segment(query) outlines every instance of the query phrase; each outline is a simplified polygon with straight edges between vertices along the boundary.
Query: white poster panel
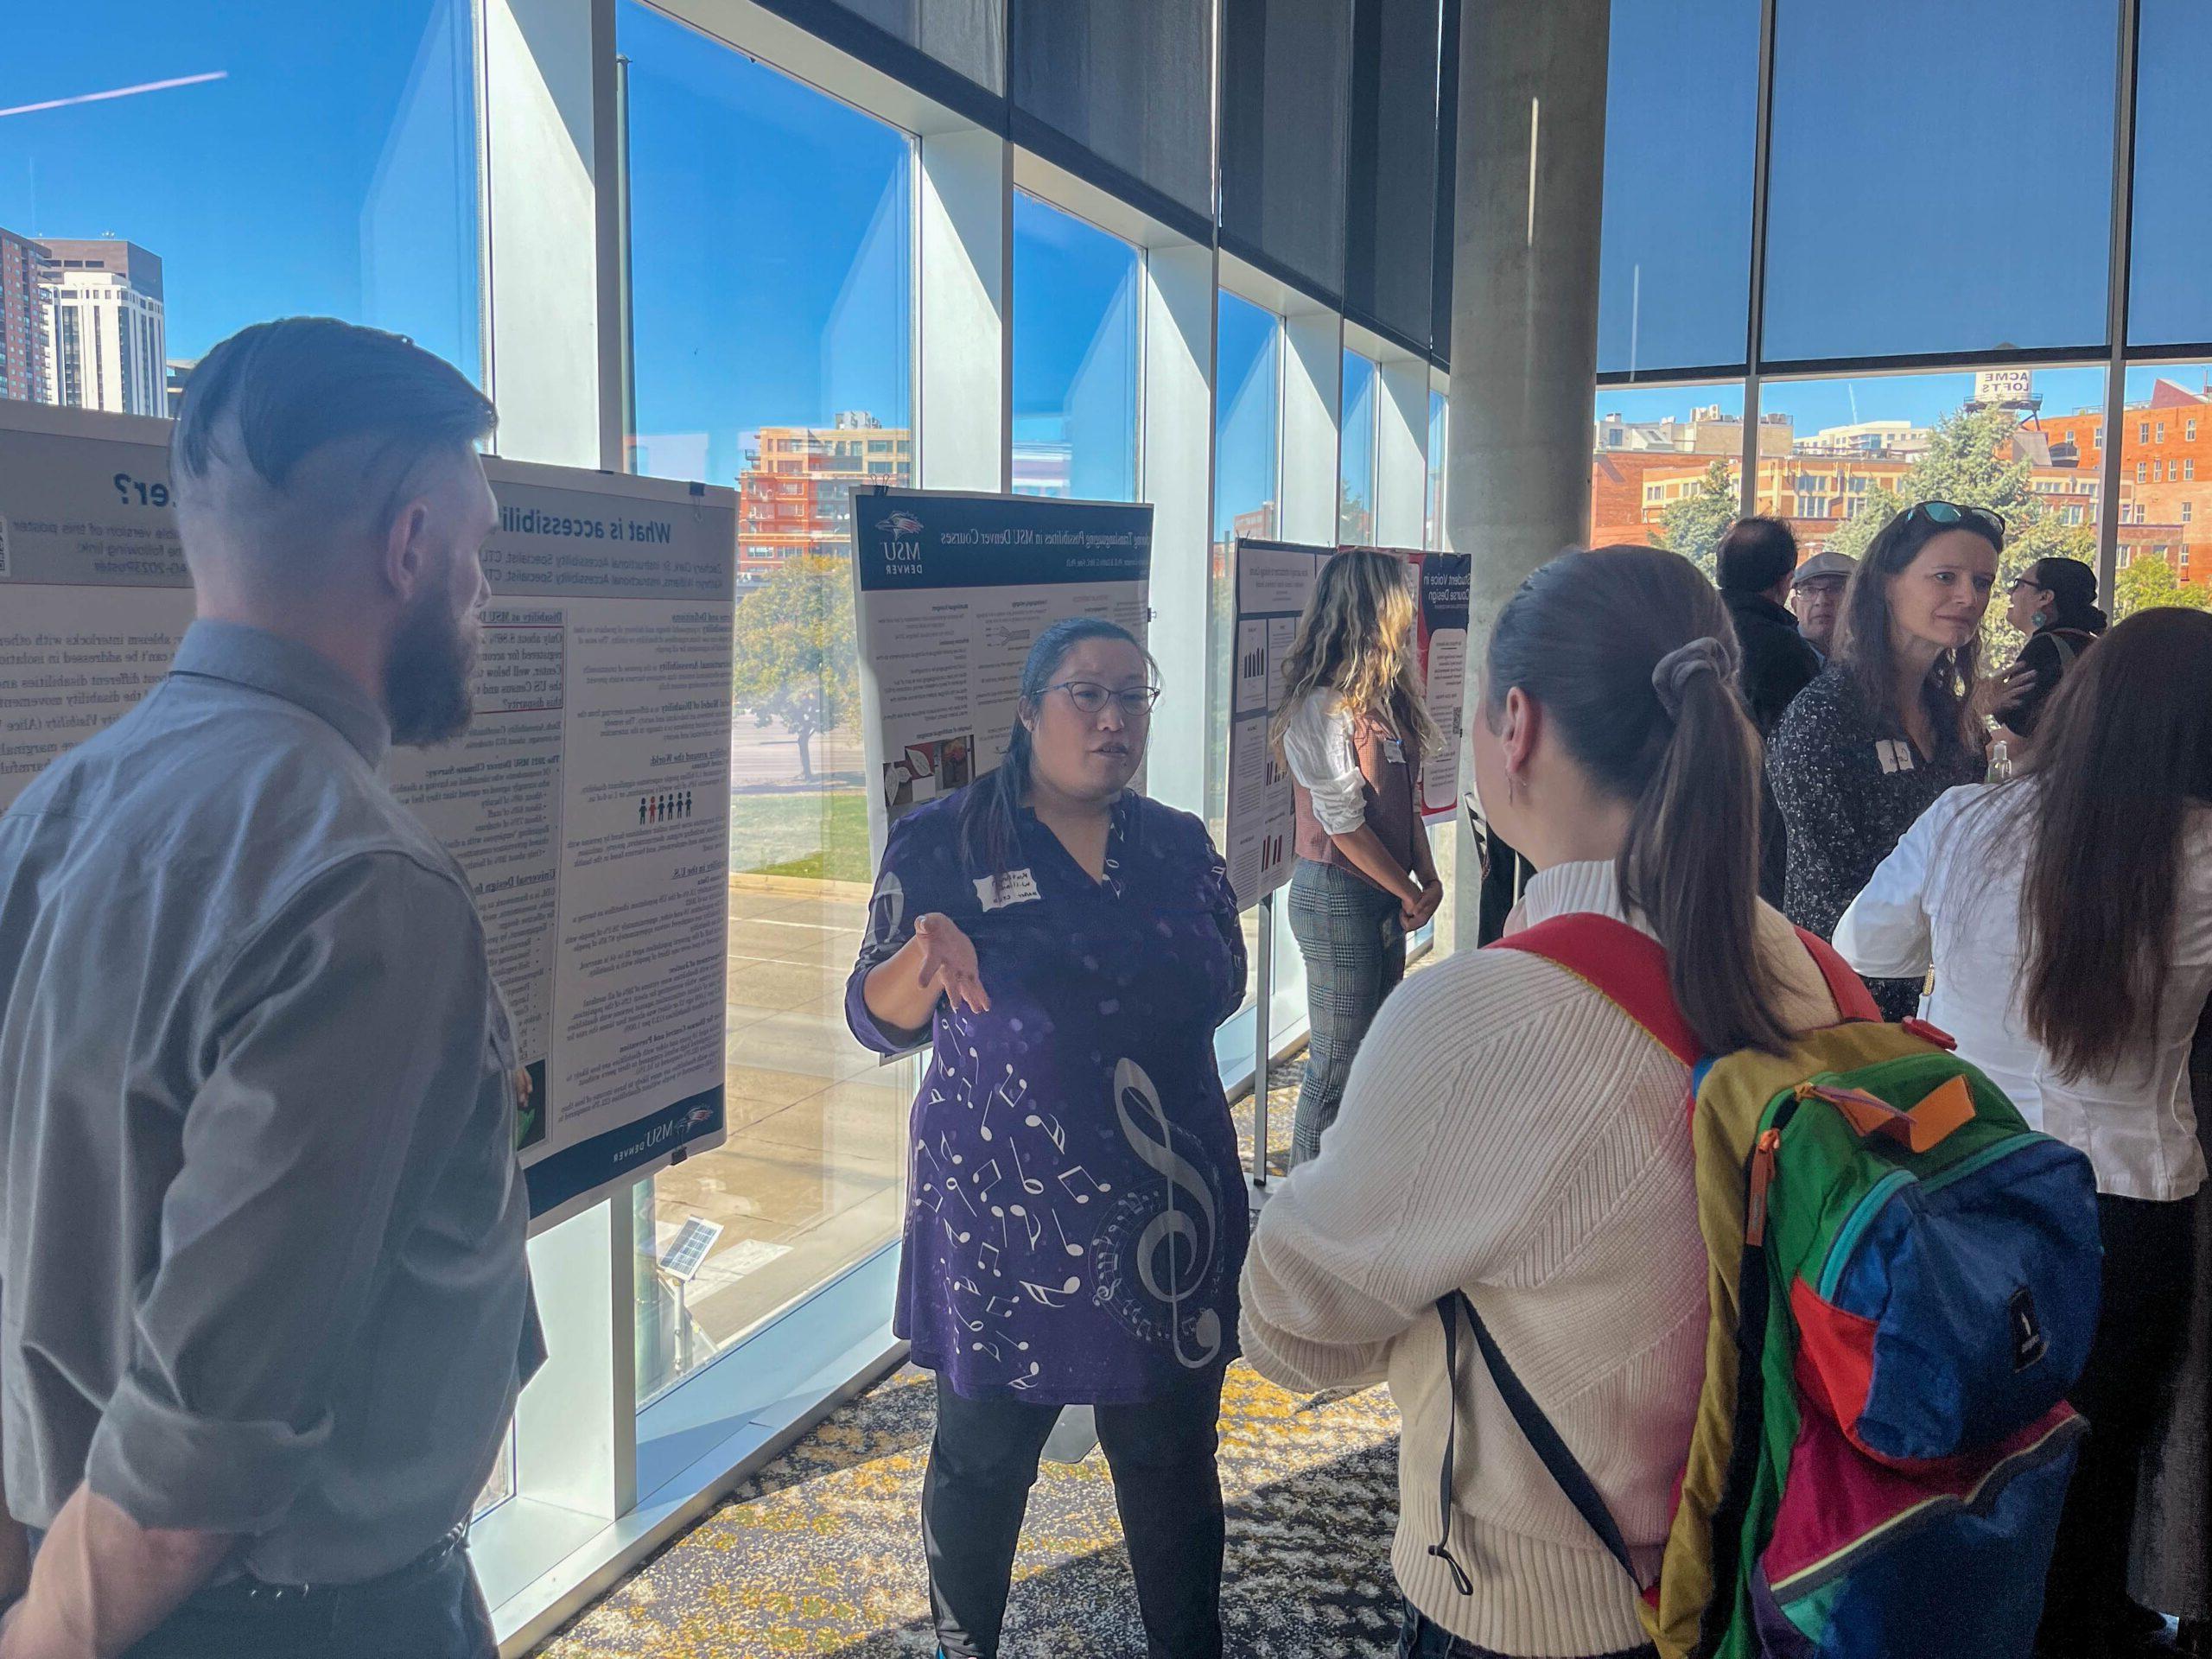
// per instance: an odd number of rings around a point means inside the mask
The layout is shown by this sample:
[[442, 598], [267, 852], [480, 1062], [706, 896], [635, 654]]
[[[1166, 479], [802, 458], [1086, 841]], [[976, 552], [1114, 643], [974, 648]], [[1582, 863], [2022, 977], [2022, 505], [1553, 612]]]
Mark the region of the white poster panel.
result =
[[1282, 691], [1282, 671], [1295, 638], [1297, 625], [1332, 548], [1240, 538], [1235, 547], [1235, 676], [1230, 718], [1224, 852], [1240, 908], [1248, 908], [1289, 880], [1294, 850], [1295, 811], [1291, 777], [1274, 754], [1269, 733]]
[[908, 810], [974, 781], [1000, 764], [1014, 717], [1021, 671], [1035, 639], [1056, 621], [1083, 615], [1117, 622], [1141, 642], [1146, 639], [1153, 510], [1147, 505], [884, 488], [855, 493], [853, 505], [857, 624], [871, 843], [879, 863], [890, 823]]
[[[486, 458], [501, 519], [482, 555], [491, 590], [473, 690], [478, 715], [464, 737], [437, 750], [394, 750], [386, 772], [395, 792], [452, 851], [473, 885], [491, 960], [533, 1087], [517, 1133], [538, 1230], [724, 1135], [723, 1047], [734, 495], [729, 491]], [[0, 404], [0, 809], [54, 757], [117, 719], [162, 677], [192, 617], [193, 600], [169, 508], [166, 422]]]

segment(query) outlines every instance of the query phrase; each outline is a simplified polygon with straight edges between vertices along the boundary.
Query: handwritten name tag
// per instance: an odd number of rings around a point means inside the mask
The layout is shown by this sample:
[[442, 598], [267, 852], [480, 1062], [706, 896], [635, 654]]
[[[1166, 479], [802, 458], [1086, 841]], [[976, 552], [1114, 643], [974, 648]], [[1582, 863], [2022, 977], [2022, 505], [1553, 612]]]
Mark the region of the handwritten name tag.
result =
[[987, 912], [1020, 903], [1040, 900], [1041, 894], [1032, 872], [1027, 868], [1007, 872], [1002, 875], [978, 878], [975, 883], [979, 900]]

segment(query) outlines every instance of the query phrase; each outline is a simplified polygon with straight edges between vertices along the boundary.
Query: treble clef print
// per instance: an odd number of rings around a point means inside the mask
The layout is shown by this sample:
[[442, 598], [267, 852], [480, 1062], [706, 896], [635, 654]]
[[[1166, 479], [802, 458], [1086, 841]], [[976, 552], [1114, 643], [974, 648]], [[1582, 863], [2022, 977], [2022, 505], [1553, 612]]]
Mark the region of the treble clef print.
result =
[[[1186, 1351], [1182, 1304], [1204, 1283], [1218, 1237], [1215, 1197], [1199, 1171], [1173, 1149], [1166, 1115], [1151, 1079], [1139, 1065], [1125, 1058], [1117, 1062], [1113, 1080], [1116, 1114], [1125, 1139], [1141, 1161], [1166, 1179], [1166, 1208], [1147, 1224], [1138, 1239], [1135, 1264], [1145, 1291], [1168, 1306], [1175, 1358], [1188, 1370], [1204, 1367], [1220, 1353], [1224, 1339], [1218, 1312], [1210, 1307], [1200, 1311], [1192, 1325], [1198, 1352]], [[1188, 1196], [1191, 1210], [1178, 1205], [1178, 1192]], [[1157, 1258], [1164, 1250], [1166, 1271], [1163, 1280]]]

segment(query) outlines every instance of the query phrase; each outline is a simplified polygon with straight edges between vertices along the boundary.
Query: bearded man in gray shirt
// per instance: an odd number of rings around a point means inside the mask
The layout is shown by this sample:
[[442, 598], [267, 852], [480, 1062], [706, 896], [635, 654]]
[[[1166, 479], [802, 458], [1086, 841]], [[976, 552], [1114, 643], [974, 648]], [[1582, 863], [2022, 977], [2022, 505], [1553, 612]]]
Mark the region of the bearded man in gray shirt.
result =
[[465, 728], [494, 503], [475, 451], [494, 410], [465, 377], [401, 338], [326, 320], [296, 319], [247, 328], [197, 365], [173, 437], [173, 486], [199, 614], [167, 678], [115, 727], [52, 764], [0, 822], [0, 1465], [12, 1535], [0, 1543], [0, 1590], [21, 1593], [0, 1630], [0, 1659], [398, 1654], [488, 1659], [496, 1648], [464, 1548], [464, 1527], [541, 1346], [524, 1257], [527, 1197], [512, 1152], [515, 1052], [467, 878], [378, 776], [389, 745], [443, 742]]

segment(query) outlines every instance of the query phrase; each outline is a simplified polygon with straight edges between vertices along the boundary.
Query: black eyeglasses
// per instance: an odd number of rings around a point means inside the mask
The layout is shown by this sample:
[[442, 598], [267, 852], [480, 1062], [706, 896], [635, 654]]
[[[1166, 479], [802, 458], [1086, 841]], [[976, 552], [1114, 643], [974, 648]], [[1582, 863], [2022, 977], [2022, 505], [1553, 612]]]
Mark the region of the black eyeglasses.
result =
[[1096, 683], [1084, 681], [1068, 681], [1048, 686], [1046, 691], [1064, 691], [1076, 709], [1085, 715], [1095, 715], [1103, 711], [1109, 701], [1117, 702], [1124, 717], [1132, 720], [1148, 719], [1163, 690], [1152, 686], [1132, 687], [1118, 690]]
[[1978, 527], [1992, 537], [2001, 552], [2008, 530], [2006, 519], [1994, 510], [1979, 506], [1962, 505], [1942, 500], [1927, 500], [1915, 505], [1904, 516], [1909, 518], [1918, 516], [1933, 524], [1947, 527]]

